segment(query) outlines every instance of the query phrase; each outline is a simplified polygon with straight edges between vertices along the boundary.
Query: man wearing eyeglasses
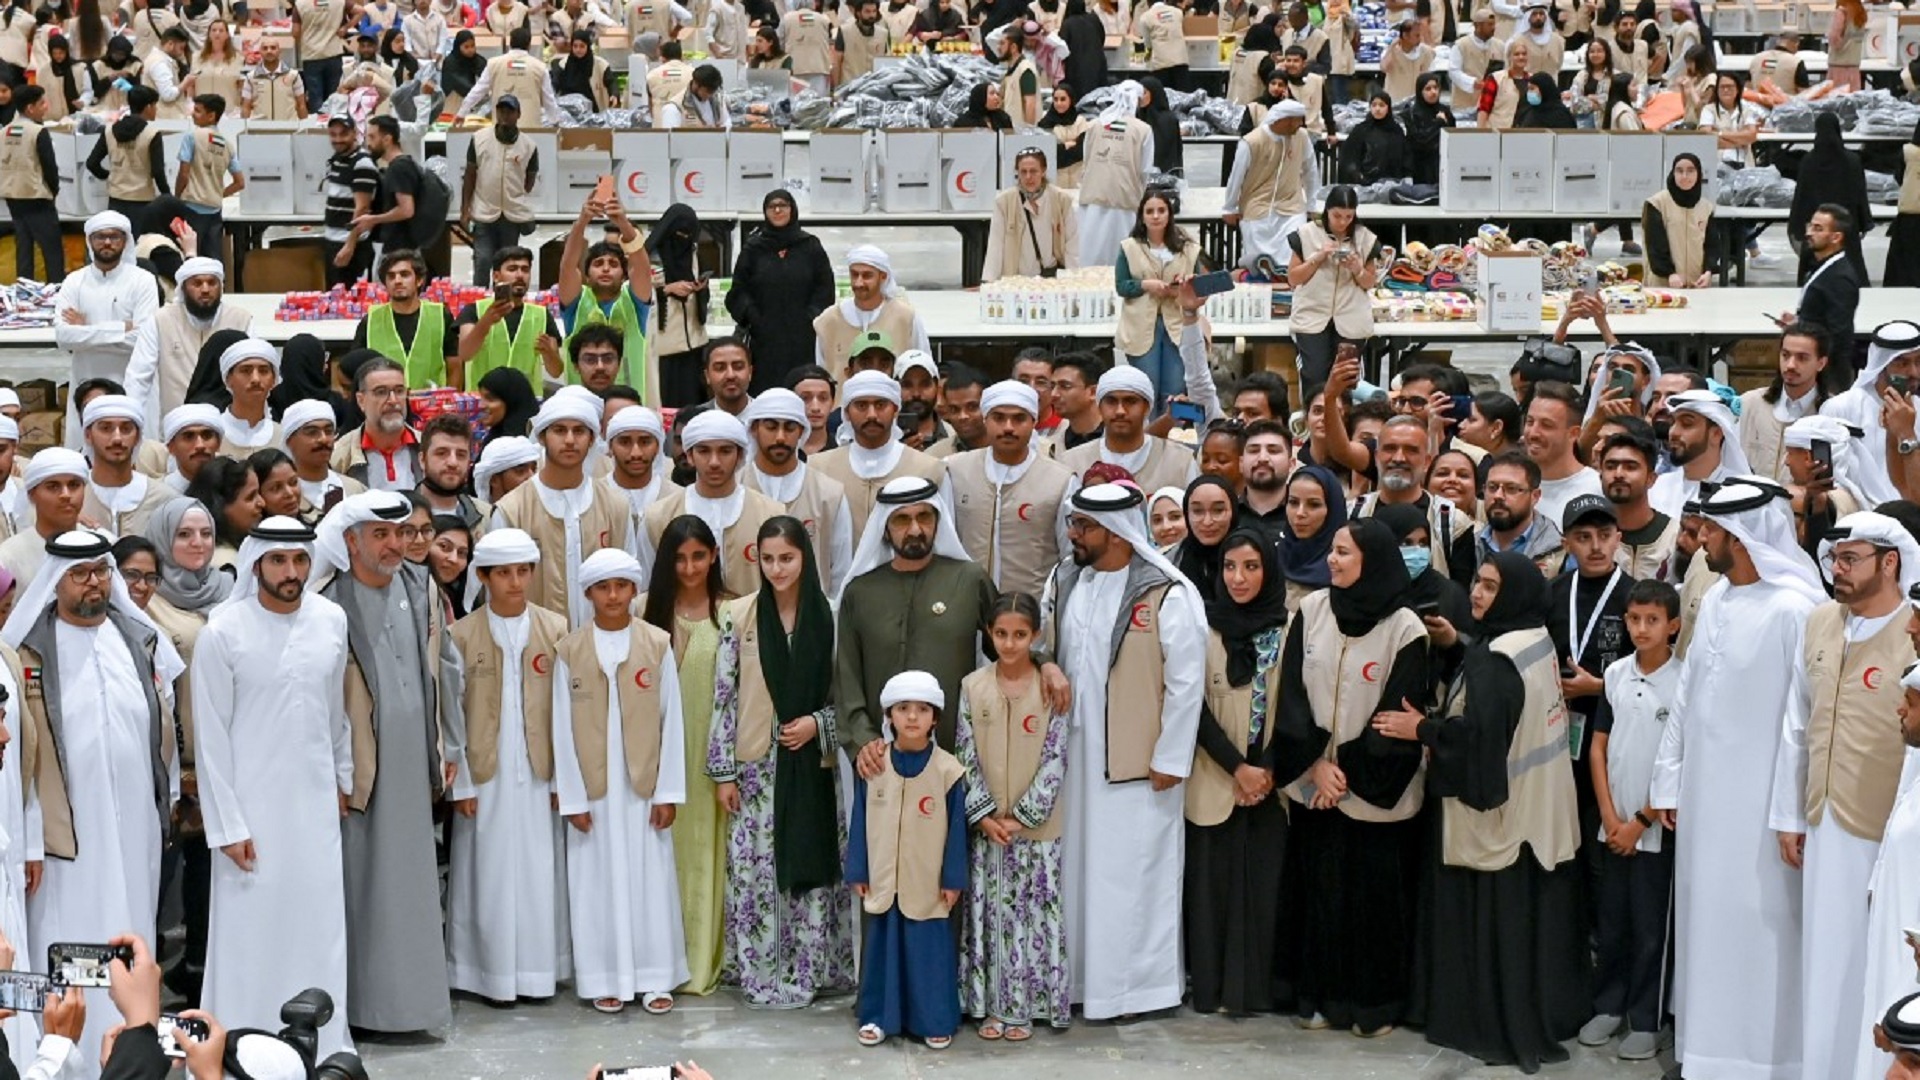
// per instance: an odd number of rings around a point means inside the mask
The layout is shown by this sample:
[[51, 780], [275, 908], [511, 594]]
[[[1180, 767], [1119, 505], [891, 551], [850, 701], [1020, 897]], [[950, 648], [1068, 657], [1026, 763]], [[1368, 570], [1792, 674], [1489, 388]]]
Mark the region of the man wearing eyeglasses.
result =
[[[162, 848], [173, 799], [169, 775], [176, 745], [162, 698], [185, 667], [119, 583], [105, 536], [72, 530], [43, 541], [41, 563], [0, 635], [19, 655], [23, 684], [21, 775], [33, 778], [26, 819], [43, 825], [24, 837], [29, 939], [46, 942], [104, 942], [129, 932], [148, 939], [157, 917]], [[84, 1061], [99, 1057], [101, 1037], [113, 1023], [110, 1009], [91, 1009], [77, 1046]]]
[[1777, 833], [1781, 859], [1801, 873], [1802, 1038], [1806, 1076], [1849, 1076], [1869, 1022], [1860, 990], [1866, 979], [1867, 921], [1860, 917], [1899, 784], [1905, 748], [1897, 716], [1905, 698], [1900, 676], [1916, 658], [1908, 632], [1907, 588], [1920, 578], [1920, 545], [1901, 523], [1881, 513], [1861, 512], [1844, 517], [1820, 548], [1821, 568], [1831, 581], [1834, 600], [1816, 607], [1807, 619], [1797, 675], [1789, 693], [1775, 768], [1769, 824]]
[[418, 433], [407, 424], [408, 394], [404, 370], [392, 360], [377, 358], [365, 362], [356, 374], [356, 401], [366, 418], [362, 426], [342, 434], [333, 447], [332, 469], [375, 490], [405, 491], [414, 488], [423, 474]]

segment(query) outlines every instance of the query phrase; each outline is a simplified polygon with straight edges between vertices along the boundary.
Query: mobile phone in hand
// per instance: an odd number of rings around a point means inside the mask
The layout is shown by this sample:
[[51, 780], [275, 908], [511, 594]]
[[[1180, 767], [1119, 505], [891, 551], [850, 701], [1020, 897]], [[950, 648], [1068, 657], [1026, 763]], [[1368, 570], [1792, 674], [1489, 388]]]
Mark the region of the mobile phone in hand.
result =
[[160, 1046], [164, 1055], [171, 1059], [184, 1059], [186, 1055], [185, 1047], [179, 1044], [173, 1033], [175, 1027], [179, 1028], [194, 1042], [204, 1042], [210, 1034], [208, 1026], [204, 1020], [164, 1013], [159, 1019], [157, 1031]]
[[117, 958], [130, 968], [134, 959], [132, 947], [101, 944], [54, 943], [48, 946], [48, 970], [55, 984], [65, 987], [102, 988], [110, 986], [110, 962]]
[[1831, 476], [1833, 468], [1831, 443], [1827, 440], [1815, 439], [1810, 441], [1809, 453], [1812, 460], [1816, 477]]
[[1610, 370], [1608, 385], [1609, 390], [1618, 391], [1622, 398], [1631, 399], [1633, 394], [1635, 378], [1634, 372], [1629, 368], [1616, 364]]
[[1207, 418], [1204, 407], [1192, 401], [1174, 400], [1168, 403], [1168, 412], [1174, 421], [1196, 426], [1203, 424]]
[[39, 1013], [43, 1011], [46, 997], [53, 992], [52, 982], [47, 976], [28, 972], [7, 971], [0, 974], [0, 1008], [17, 1012]]

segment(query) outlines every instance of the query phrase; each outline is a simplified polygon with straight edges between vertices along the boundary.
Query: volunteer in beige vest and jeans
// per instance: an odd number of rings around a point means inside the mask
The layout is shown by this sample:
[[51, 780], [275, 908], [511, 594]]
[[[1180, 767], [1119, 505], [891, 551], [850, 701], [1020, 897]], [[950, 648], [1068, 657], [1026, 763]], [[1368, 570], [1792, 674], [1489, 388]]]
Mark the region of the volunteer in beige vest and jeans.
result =
[[1871, 1018], [1860, 1013], [1869, 944], [1859, 907], [1868, 895], [1882, 837], [1897, 794], [1905, 748], [1895, 718], [1904, 693], [1895, 676], [1915, 661], [1914, 645], [1908, 637], [1907, 589], [1920, 580], [1920, 546], [1902, 524], [1883, 514], [1862, 511], [1839, 519], [1831, 538], [1820, 543], [1822, 569], [1832, 582], [1834, 600], [1816, 608], [1807, 620], [1800, 672], [1787, 701], [1773, 779], [1770, 825], [1779, 835], [1781, 857], [1802, 874], [1803, 1077], [1848, 1077]]
[[[66, 275], [59, 216], [55, 204], [60, 178], [51, 135], [43, 126], [49, 110], [45, 87], [27, 85], [14, 90], [15, 117], [0, 130], [0, 191], [14, 224], [16, 274], [20, 278], [58, 281]], [[34, 269], [36, 247], [46, 268], [44, 275]]]
[[[1561, 695], [1554, 644], [1545, 624], [1552, 608], [1547, 580], [1525, 555], [1504, 551], [1479, 567], [1471, 597], [1475, 633], [1438, 715], [1429, 720], [1418, 699], [1375, 716], [1371, 726], [1397, 748], [1427, 749], [1430, 791], [1443, 798], [1441, 848], [1424, 953], [1431, 958], [1421, 987], [1429, 1042], [1527, 1071], [1569, 1058], [1562, 1042], [1577, 1036], [1588, 1015], [1589, 929], [1583, 908], [1578, 823], [1567, 710]], [[1459, 629], [1430, 617], [1436, 645], [1457, 650]], [[1503, 1007], [1514, 1000], [1529, 1003], [1524, 1010]]]
[[1292, 284], [1294, 300], [1289, 325], [1299, 357], [1301, 378], [1308, 386], [1324, 381], [1330, 373], [1341, 345], [1364, 346], [1373, 333], [1371, 290], [1379, 283], [1384, 250], [1375, 236], [1358, 221], [1356, 192], [1343, 184], [1328, 190], [1320, 220], [1305, 223], [1287, 241], [1290, 248], [1288, 279]]
[[1291, 802], [1286, 874], [1291, 905], [1282, 913], [1283, 949], [1298, 991], [1298, 1021], [1303, 1028], [1349, 1030], [1364, 1037], [1382, 1035], [1398, 1023], [1410, 1002], [1416, 915], [1412, 881], [1423, 832], [1415, 820], [1424, 800], [1422, 753], [1417, 744], [1392, 740], [1372, 726], [1377, 714], [1427, 702], [1431, 683], [1426, 627], [1404, 604], [1411, 582], [1393, 530], [1374, 519], [1358, 519], [1336, 531], [1327, 560], [1331, 586], [1303, 597], [1283, 644], [1272, 775]]
[[1198, 242], [1172, 220], [1176, 211], [1174, 195], [1158, 189], [1148, 191], [1140, 201], [1133, 231], [1122, 243], [1115, 269], [1115, 288], [1121, 299], [1115, 345], [1130, 367], [1144, 372], [1152, 383], [1151, 411], [1157, 415], [1172, 395], [1186, 391], [1185, 372], [1174, 329], [1182, 324], [1181, 284], [1204, 270]]

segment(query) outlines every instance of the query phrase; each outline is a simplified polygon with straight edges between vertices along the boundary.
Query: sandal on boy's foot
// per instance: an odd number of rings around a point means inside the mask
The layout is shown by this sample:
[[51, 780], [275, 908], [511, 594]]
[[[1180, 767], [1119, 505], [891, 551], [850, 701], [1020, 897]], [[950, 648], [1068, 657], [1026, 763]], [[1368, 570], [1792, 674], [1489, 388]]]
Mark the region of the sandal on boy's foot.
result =
[[953, 1040], [951, 1036], [932, 1036], [924, 1038], [924, 1043], [929, 1050], [942, 1051], [951, 1046]]
[[1304, 1030], [1327, 1030], [1330, 1026], [1330, 1021], [1322, 1014], [1317, 1012], [1309, 1016], [1296, 1017], [1295, 1022], [1298, 1027]]
[[663, 992], [650, 992], [642, 995], [641, 1005], [644, 1010], [651, 1015], [664, 1015], [670, 1012], [674, 1005], [674, 999], [672, 994]]
[[982, 1040], [994, 1041], [1002, 1039], [1005, 1033], [1005, 1026], [1000, 1020], [989, 1018], [981, 1023], [977, 1030], [978, 1035]]
[[864, 1024], [857, 1030], [857, 1040], [862, 1047], [876, 1047], [886, 1040], [885, 1032], [876, 1024]]
[[1389, 1023], [1369, 1031], [1356, 1024], [1351, 1030], [1354, 1036], [1364, 1039], [1371, 1039], [1383, 1037], [1393, 1032], [1395, 1026]]
[[627, 1003], [625, 999], [609, 997], [595, 999], [591, 1004], [595, 1010], [604, 1014], [614, 1015], [623, 1011]]
[[1030, 1040], [1034, 1034], [1031, 1025], [1018, 1023], [1012, 1023], [1005, 1026], [1004, 1040], [1010, 1043], [1018, 1043]]

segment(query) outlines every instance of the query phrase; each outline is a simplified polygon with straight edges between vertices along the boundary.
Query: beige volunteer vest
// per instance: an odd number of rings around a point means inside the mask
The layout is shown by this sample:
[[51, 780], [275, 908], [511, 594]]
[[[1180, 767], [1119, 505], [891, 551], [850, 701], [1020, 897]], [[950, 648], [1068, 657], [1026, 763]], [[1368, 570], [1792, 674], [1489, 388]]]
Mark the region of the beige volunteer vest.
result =
[[1189, 59], [1183, 27], [1183, 10], [1165, 3], [1155, 3], [1143, 16], [1141, 22], [1141, 35], [1147, 46], [1147, 66], [1151, 72], [1188, 64]]
[[1689, 284], [1706, 271], [1706, 232], [1716, 205], [1702, 196], [1693, 208], [1678, 207], [1667, 191], [1661, 190], [1646, 201], [1647, 208], [1656, 214], [1664, 226], [1676, 272]]
[[[759, 531], [766, 521], [786, 513], [780, 503], [752, 489], [742, 487], [743, 501], [740, 517], [718, 537], [722, 562], [722, 580], [727, 591], [739, 597], [757, 592], [761, 583], [757, 560], [757, 539]], [[644, 519], [649, 546], [657, 550], [667, 525], [685, 512], [687, 489], [679, 489], [663, 495], [647, 508]]]
[[1453, 47], [1459, 58], [1461, 70], [1473, 80], [1472, 88], [1464, 90], [1456, 86], [1452, 91], [1452, 107], [1458, 121], [1463, 123], [1477, 111], [1479, 98], [1479, 87], [1492, 60], [1497, 58], [1504, 59], [1506, 43], [1497, 36], [1484, 43], [1470, 33], [1454, 41]]
[[[494, 102], [509, 94], [516, 96], [527, 112], [536, 118], [541, 115], [543, 92], [549, 85], [549, 72], [546, 64], [522, 51], [514, 50], [488, 61], [488, 70], [492, 71], [491, 96]], [[477, 149], [480, 132], [476, 132], [474, 144]], [[490, 128], [483, 128], [479, 130], [490, 133]]]
[[[1043, 697], [1037, 673], [1021, 696], [1010, 700], [1001, 689], [995, 666], [989, 663], [963, 679], [961, 685], [970, 710], [971, 730], [983, 782], [994, 802], [994, 816], [1009, 815], [1031, 787], [1038, 772], [1049, 729], [1050, 714]], [[1051, 841], [1060, 838], [1065, 810], [1057, 799], [1047, 819], [1039, 828], [1022, 830], [1022, 838], [1035, 841]]]
[[891, 754], [883, 755], [883, 771], [868, 782], [865, 806], [869, 882], [863, 910], [876, 915], [888, 912], [897, 900], [905, 917], [917, 920], [946, 919], [952, 909], [941, 898], [940, 877], [948, 829], [947, 794], [954, 784], [965, 782], [964, 769], [952, 755], [936, 746], [926, 767], [914, 778], [901, 777], [892, 767]]
[[1898, 716], [1904, 693], [1899, 676], [1915, 659], [1903, 612], [1865, 641], [1848, 642], [1844, 636], [1848, 609], [1836, 601], [1817, 607], [1808, 618], [1803, 652], [1811, 700], [1805, 735], [1808, 758], [1805, 810], [1809, 825], [1818, 825], [1829, 808], [1838, 824], [1856, 837], [1878, 842], [1896, 797], [1905, 752]]
[[[655, 791], [662, 751], [663, 731], [659, 679], [665, 666], [673, 663], [669, 634], [635, 617], [629, 627], [629, 653], [615, 670], [625, 771], [634, 795], [650, 801]], [[567, 664], [570, 723], [582, 779], [590, 802], [607, 798], [609, 765], [607, 755], [609, 700], [608, 681], [601, 668], [594, 637], [596, 628], [590, 624], [565, 635], [556, 647], [559, 658]]]
[[[968, 554], [983, 567], [1002, 592], [1019, 591], [1039, 597], [1048, 578], [1063, 556], [1055, 533], [1059, 512], [1074, 474], [1066, 466], [1033, 450], [1026, 473], [1013, 483], [996, 489], [986, 473], [992, 449], [981, 449], [955, 454], [947, 459], [947, 473], [954, 499], [957, 530]], [[994, 542], [996, 530], [1000, 536], [997, 553]]]
[[[800, 520], [810, 540], [823, 581], [827, 579], [831, 567], [832, 515], [846, 496], [842, 483], [825, 475], [816, 468], [803, 466], [806, 470], [798, 496], [791, 502], [784, 505], [784, 513]], [[756, 472], [747, 469], [744, 474], [746, 487], [760, 493]]]
[[232, 144], [214, 128], [195, 127], [187, 136], [193, 141], [194, 157], [187, 167], [185, 189], [178, 194], [185, 202], [218, 208], [224, 205], [226, 187], [229, 181], [229, 168], [234, 156]]
[[38, 153], [38, 141], [43, 126], [22, 117], [0, 129], [0, 198], [47, 200], [54, 199], [54, 191], [47, 184], [41, 168]]
[[1803, 63], [1797, 54], [1775, 49], [1768, 49], [1755, 56], [1750, 66], [1750, 81], [1756, 88], [1763, 84], [1774, 87], [1789, 95], [1797, 94]]
[[[1030, 205], [1016, 186], [996, 195], [992, 220], [998, 227], [997, 244], [989, 244], [990, 251], [997, 246], [999, 261], [997, 276], [1039, 276], [1043, 269], [1056, 269], [1071, 265], [1076, 255], [1066, 242], [1066, 232], [1075, 212], [1072, 197], [1059, 187], [1048, 183]], [[990, 262], [988, 272], [996, 272]]]
[[1279, 136], [1264, 124], [1242, 137], [1249, 155], [1240, 195], [1240, 212], [1243, 217], [1256, 220], [1276, 216], [1284, 217], [1302, 213], [1306, 208], [1307, 193], [1303, 190], [1300, 163], [1313, 153], [1310, 137], [1304, 127], [1290, 136]]
[[180, 758], [183, 769], [191, 768], [195, 759], [196, 736], [193, 715], [191, 660], [198, 636], [207, 623], [205, 614], [182, 611], [156, 593], [150, 600], [145, 612], [163, 637], [168, 639], [189, 668], [178, 677], [175, 687], [175, 703], [181, 726]]
[[[1133, 595], [1121, 614], [1127, 620], [1108, 674], [1105, 723], [1107, 754], [1103, 772], [1108, 783], [1116, 784], [1148, 779], [1154, 748], [1161, 733], [1165, 693], [1164, 660], [1160, 637], [1160, 615], [1169, 585], [1162, 583]], [[1056, 584], [1051, 625], [1057, 628], [1064, 624], [1064, 614], [1071, 589], [1065, 585], [1079, 569], [1063, 562]], [[1111, 628], [1099, 627], [1096, 632], [1109, 635]]]
[[[1129, 356], [1141, 356], [1151, 351], [1154, 345], [1156, 321], [1164, 324], [1170, 337], [1177, 339], [1183, 318], [1177, 293], [1171, 291], [1157, 299], [1146, 294], [1125, 299], [1121, 303], [1116, 338], [1121, 351]], [[1142, 240], [1129, 236], [1121, 243], [1121, 254], [1127, 261], [1130, 273], [1137, 280], [1157, 279], [1166, 282], [1193, 275], [1200, 256], [1198, 243], [1189, 238], [1180, 250], [1163, 259], [1154, 254]]]
[[[1205, 703], [1234, 746], [1246, 750], [1251, 726], [1254, 683], [1234, 688], [1227, 679], [1225, 646], [1217, 631], [1208, 634]], [[1202, 827], [1225, 823], [1235, 807], [1236, 782], [1204, 749], [1196, 748], [1193, 768], [1186, 783], [1185, 812], [1188, 822]], [[1270, 744], [1275, 726], [1271, 713], [1279, 701], [1279, 663], [1268, 671], [1267, 699], [1270, 710], [1258, 749], [1247, 756], [1254, 758]]]
[[1141, 165], [1143, 153], [1151, 136], [1151, 129], [1136, 117], [1130, 117], [1118, 123], [1091, 124], [1082, 137], [1083, 158], [1079, 200], [1081, 206], [1098, 206], [1136, 212], [1145, 189], [1145, 180]]
[[[565, 522], [547, 512], [533, 481], [529, 479], [495, 504], [508, 525], [530, 533], [544, 554], [527, 595], [528, 603], [560, 612], [570, 611], [570, 598], [566, 575]], [[593, 484], [592, 502], [580, 519], [579, 530], [582, 562], [600, 548], [625, 549], [629, 535], [626, 499], [607, 490], [605, 485]]]
[[[1425, 639], [1426, 631], [1418, 616], [1403, 607], [1378, 623], [1364, 636], [1352, 640], [1342, 634], [1332, 613], [1330, 591], [1318, 590], [1302, 599], [1297, 617], [1305, 648], [1301, 674], [1315, 724], [1329, 733], [1324, 755], [1331, 762], [1341, 746], [1363, 735], [1381, 706], [1400, 707], [1398, 702], [1382, 702], [1380, 696], [1396, 657], [1407, 644]], [[1410, 819], [1420, 808], [1424, 795], [1424, 765], [1392, 808], [1383, 809], [1354, 796], [1340, 800], [1337, 807], [1349, 817], [1366, 822], [1392, 822]], [[1287, 797], [1304, 806], [1310, 802], [1304, 775], [1286, 786]]]
[[915, 308], [904, 298], [885, 299], [873, 319], [864, 327], [856, 327], [843, 315], [837, 302], [814, 318], [813, 326], [821, 353], [829, 365], [845, 364], [856, 337], [865, 330], [874, 330], [889, 337], [898, 351], [913, 347]]
[[[1572, 859], [1579, 849], [1578, 819], [1570, 754], [1570, 725], [1559, 685], [1557, 656], [1549, 632], [1542, 627], [1500, 635], [1490, 645], [1492, 650], [1513, 660], [1525, 688], [1525, 705], [1506, 754], [1509, 790], [1505, 804], [1485, 812], [1473, 810], [1455, 798], [1443, 799], [1443, 855], [1445, 864], [1488, 873], [1509, 868], [1519, 857], [1522, 845], [1528, 845], [1542, 868], [1550, 871]], [[1462, 716], [1471, 688], [1457, 683], [1445, 709], [1449, 720]]]
[[849, 25], [842, 31], [841, 42], [843, 46], [840, 78], [844, 83], [872, 71], [875, 57], [889, 54], [891, 43], [891, 37], [885, 20], [880, 20], [875, 23], [870, 36], [863, 35], [857, 25]]
[[[1290, 326], [1293, 330], [1315, 333], [1325, 330], [1330, 321], [1345, 338], [1364, 339], [1373, 331], [1371, 295], [1336, 262], [1329, 259], [1309, 281], [1294, 288]], [[1302, 250], [1311, 253], [1331, 242], [1331, 235], [1317, 222], [1309, 220], [1298, 229]], [[1374, 249], [1379, 240], [1366, 226], [1355, 224], [1351, 241], [1352, 248], [1364, 257]]]
[[109, 198], [126, 201], [149, 201], [157, 197], [157, 190], [150, 166], [150, 148], [153, 140], [160, 137], [158, 129], [151, 122], [130, 142], [123, 143], [114, 136], [110, 125], [103, 135], [108, 149], [109, 178], [107, 184]]
[[646, 76], [646, 84], [650, 100], [663, 102], [679, 100], [691, 83], [692, 67], [683, 61], [666, 61], [650, 69]]
[[345, 47], [339, 33], [347, 14], [344, 2], [336, 0], [315, 0], [296, 4], [296, 10], [300, 18], [297, 40], [299, 59], [302, 63], [326, 59], [344, 53]]
[[291, 70], [283, 70], [277, 73], [270, 73], [257, 68], [245, 76], [252, 90], [252, 105], [251, 118], [270, 120], [296, 120], [298, 116], [296, 91], [301, 87], [299, 72]]
[[[364, 812], [369, 805], [378, 770], [377, 730], [373, 718], [375, 707], [369, 684], [359, 660], [349, 651], [344, 678], [344, 709], [348, 718], [351, 737], [352, 785], [349, 801], [350, 808]], [[441, 658], [441, 636], [447, 629], [442, 603], [429, 603], [428, 608], [428, 635], [421, 649], [427, 668], [427, 677], [432, 683], [428, 700], [437, 700]], [[432, 770], [435, 800], [442, 796], [440, 763], [446, 761], [445, 733], [437, 708], [431, 722], [435, 738]], [[392, 588], [405, 589], [401, 578], [395, 578]]]
[[[1163, 487], [1185, 487], [1190, 480], [1193, 457], [1190, 451], [1150, 434], [1147, 438], [1150, 446], [1147, 459], [1133, 479], [1146, 491], [1156, 491]], [[1060, 461], [1076, 475], [1084, 476], [1088, 468], [1100, 461], [1104, 440], [1096, 439], [1060, 454]]]
[[178, 300], [158, 309], [155, 320], [158, 333], [160, 410], [162, 415], [184, 403], [187, 386], [205, 341], [218, 331], [224, 329], [245, 330], [249, 324], [249, 316], [235, 305], [222, 303], [211, 323], [203, 330], [197, 326]]
[[[739, 665], [735, 691], [737, 714], [734, 759], [738, 764], [764, 761], [772, 752], [776, 730], [787, 718], [778, 718], [761, 661], [761, 636], [758, 624], [758, 596], [756, 592], [725, 602], [723, 625], [730, 626], [739, 643]], [[822, 768], [833, 768], [835, 758], [830, 753], [822, 759]]]
[[828, 19], [816, 11], [805, 10], [787, 13], [782, 19], [781, 29], [793, 74], [803, 76], [828, 74], [831, 70], [831, 43]]
[[1488, 115], [1487, 128], [1491, 130], [1505, 130], [1513, 127], [1522, 93], [1511, 78], [1503, 73], [1498, 80], [1492, 108]]
[[841, 485], [848, 505], [853, 535], [857, 537], [863, 535], [867, 519], [872, 512], [881, 489], [890, 480], [903, 476], [916, 476], [938, 483], [945, 477], [946, 469], [944, 461], [905, 446], [897, 464], [889, 473], [871, 480], [858, 476], [852, 470], [849, 449], [841, 447], [821, 453], [809, 461], [810, 471], [818, 471]]
[[[503, 651], [493, 637], [488, 609], [482, 606], [454, 623], [450, 632], [462, 658], [464, 672], [463, 705], [467, 726], [467, 761], [475, 785], [490, 782], [498, 771], [502, 696], [505, 678]], [[551, 781], [553, 774], [552, 723], [553, 678], [558, 642], [569, 633], [565, 615], [530, 604], [526, 610], [531, 621], [527, 644], [520, 658], [521, 716], [531, 771], [541, 781]]]

